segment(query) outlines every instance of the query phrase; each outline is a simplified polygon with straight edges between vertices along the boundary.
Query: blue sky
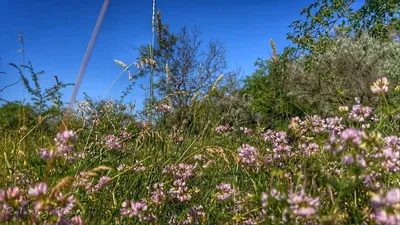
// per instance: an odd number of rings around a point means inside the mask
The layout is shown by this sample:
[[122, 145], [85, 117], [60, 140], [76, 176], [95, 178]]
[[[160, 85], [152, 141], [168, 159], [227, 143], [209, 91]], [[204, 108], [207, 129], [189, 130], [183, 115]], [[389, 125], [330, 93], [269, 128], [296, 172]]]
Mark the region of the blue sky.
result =
[[[0, 39], [0, 71], [7, 72], [6, 76], [0, 73], [0, 88], [18, 80], [18, 72], [7, 64], [11, 63], [22, 64], [22, 54], [17, 52], [21, 47], [18, 38], [18, 31], [22, 30], [25, 43], [26, 60], [31, 61], [37, 70], [44, 70], [45, 74], [39, 79], [44, 82], [44, 87], [54, 84], [54, 75], [58, 76], [60, 81], [67, 82], [75, 82], [86, 49], [103, 3], [103, 0], [70, 0], [66, 1], [56, 0], [15, 0], [11, 1], [2, 1], [0, 9], [1, 32]], [[217, 39], [225, 43], [229, 66], [233, 68], [237, 66], [242, 67], [244, 75], [250, 75], [254, 70], [254, 63], [257, 57], [269, 58], [272, 51], [269, 42], [270, 37], [275, 40], [279, 52], [290, 43], [286, 38], [286, 33], [290, 32], [288, 26], [291, 22], [300, 18], [301, 9], [313, 2], [309, 0], [248, 0], [244, 1], [236, 0], [181, 0], [169, 1], [157, 0], [157, 9], [161, 9], [163, 22], [170, 25], [171, 31], [177, 32], [184, 26], [191, 28], [197, 26], [202, 33], [201, 39], [206, 42], [211, 39]], [[151, 26], [152, 0], [110, 0], [100, 31], [80, 88], [77, 100], [82, 100], [82, 93], [86, 92], [91, 96], [96, 98], [102, 96], [104, 92], [121, 71], [120, 67], [115, 64], [112, 60], [117, 59], [127, 63], [132, 63], [138, 54], [130, 47], [136, 47], [142, 44], [148, 44], [151, 40]], [[22, 83], [0, 92], [0, 97], [9, 100], [21, 100], [30, 96], [22, 89]], [[128, 96], [127, 100], [135, 100], [139, 105], [149, 93], [142, 90], [140, 86], [148, 83], [147, 79], [138, 81], [134, 91]], [[129, 82], [126, 74], [111, 88], [106, 97], [118, 98]], [[64, 90], [64, 100], [68, 101], [72, 91], [72, 86]]]

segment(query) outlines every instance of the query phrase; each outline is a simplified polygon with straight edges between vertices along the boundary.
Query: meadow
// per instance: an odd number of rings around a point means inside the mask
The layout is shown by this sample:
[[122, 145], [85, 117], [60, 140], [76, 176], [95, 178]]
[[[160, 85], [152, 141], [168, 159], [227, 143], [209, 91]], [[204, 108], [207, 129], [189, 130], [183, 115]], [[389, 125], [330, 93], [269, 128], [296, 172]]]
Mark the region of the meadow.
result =
[[[168, 48], [177, 49], [167, 29], [159, 25], [159, 41], [165, 44], [152, 55], [143, 47], [141, 58], [130, 65], [114, 60], [129, 77], [127, 87], [118, 98], [95, 100], [87, 95], [83, 101], [77, 101], [73, 110], [69, 110], [62, 101], [62, 89], [70, 85], [58, 81], [47, 90], [40, 87], [40, 72], [36, 72], [30, 64], [20, 66], [12, 64], [20, 74], [23, 85], [33, 97], [31, 103], [7, 102], [0, 107], [0, 221], [5, 224], [198, 224], [377, 224], [400, 225], [400, 92], [398, 67], [400, 48], [399, 40], [382, 41], [367, 35], [352, 37], [337, 35], [327, 50], [288, 60], [287, 55], [275, 53], [270, 60], [258, 61], [259, 69], [239, 86], [229, 80], [232, 76], [214, 71], [215, 76], [207, 77], [203, 90], [179, 90], [177, 63], [166, 55]], [[153, 87], [156, 91], [154, 99], [150, 99], [142, 111], [134, 111], [135, 103], [124, 101], [133, 89], [135, 76], [152, 74], [153, 70], [159, 72], [160, 81]], [[188, 39], [193, 37], [183, 32], [181, 37]]]

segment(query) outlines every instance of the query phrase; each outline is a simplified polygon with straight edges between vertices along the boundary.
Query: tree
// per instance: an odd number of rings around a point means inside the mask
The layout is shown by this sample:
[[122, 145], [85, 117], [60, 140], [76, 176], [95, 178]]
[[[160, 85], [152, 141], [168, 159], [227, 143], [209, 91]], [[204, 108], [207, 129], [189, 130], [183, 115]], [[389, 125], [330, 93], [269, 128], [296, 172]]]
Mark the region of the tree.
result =
[[[158, 93], [158, 98], [162, 98], [169, 97], [172, 107], [177, 109], [178, 112], [184, 113], [188, 106], [192, 97], [197, 93], [203, 93], [208, 90], [216, 79], [227, 68], [226, 55], [226, 51], [223, 44], [217, 40], [213, 40], [209, 42], [207, 47], [203, 47], [200, 37], [201, 33], [198, 29], [189, 30], [185, 27], [178, 33], [174, 34], [170, 33], [168, 25], [161, 23], [161, 14], [159, 10], [157, 17], [157, 38], [158, 44], [153, 51], [153, 58], [158, 66], [154, 69], [159, 79], [155, 85]], [[144, 45], [139, 47], [140, 55], [140, 59], [150, 58], [150, 46]], [[180, 117], [184, 116], [183, 113]]]
[[302, 10], [301, 15], [305, 15], [305, 19], [294, 21], [289, 27], [293, 29], [293, 32], [287, 34], [288, 39], [293, 42], [294, 47], [286, 48], [286, 54], [291, 55], [298, 56], [298, 53], [310, 53], [314, 51], [323, 52], [326, 48], [334, 43], [333, 35], [334, 37], [336, 32], [359, 36], [366, 31], [371, 36], [380, 40], [388, 40], [393, 34], [397, 35], [400, 30], [400, 2], [397, 0], [367, 0], [359, 9], [355, 10], [354, 7], [355, 0], [318, 0]]

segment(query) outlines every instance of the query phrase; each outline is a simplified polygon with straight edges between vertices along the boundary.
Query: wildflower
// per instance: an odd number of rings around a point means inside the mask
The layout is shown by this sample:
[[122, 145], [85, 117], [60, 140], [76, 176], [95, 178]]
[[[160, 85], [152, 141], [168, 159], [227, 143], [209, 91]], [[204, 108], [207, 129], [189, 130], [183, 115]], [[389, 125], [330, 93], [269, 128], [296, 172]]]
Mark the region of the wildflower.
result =
[[96, 114], [92, 116], [92, 123], [95, 127], [96, 126], [100, 124], [100, 117]]
[[363, 182], [369, 189], [374, 190], [379, 189], [381, 186], [381, 182], [380, 184], [379, 180], [382, 176], [382, 174], [378, 172], [372, 170], [372, 171], [367, 172], [363, 177]]
[[55, 152], [42, 148], [39, 149], [40, 158], [46, 160], [46, 161], [50, 160], [51, 156], [52, 157], [54, 153]]
[[361, 128], [365, 130], [366, 129], [370, 128], [370, 124], [368, 123], [364, 123], [366, 124], [363, 124], [362, 123]]
[[25, 126], [21, 126], [19, 130], [20, 133], [25, 133], [27, 131], [27, 127]]
[[183, 224], [196, 224], [200, 222], [200, 220], [201, 218], [204, 223], [205, 219], [205, 214], [203, 210], [203, 206], [201, 205], [197, 205], [199, 206], [194, 206], [190, 208], [189, 209], [187, 213], [186, 218], [185, 220], [180, 223]]
[[137, 201], [131, 200], [129, 201], [127, 200], [122, 203], [122, 207], [120, 209], [120, 214], [123, 216], [133, 217], [136, 216], [142, 221], [146, 221], [153, 220], [154, 218], [154, 216], [152, 216], [148, 215], [148, 205], [146, 200], [144, 199], [140, 200], [142, 201]]
[[274, 158], [276, 160], [280, 159], [282, 156], [286, 155], [290, 152], [291, 148], [292, 147], [288, 145], [287, 133], [283, 131], [277, 131], [267, 130], [263, 135], [263, 140], [272, 143], [273, 147], [273, 152], [275, 153]]
[[324, 149], [330, 151], [335, 154], [337, 154], [344, 150], [345, 150], [345, 146], [343, 145], [341, 141], [336, 135], [333, 131], [330, 136], [329, 141], [324, 145]]
[[262, 210], [262, 214], [265, 215], [267, 214], [268, 198], [267, 194], [264, 192], [262, 192], [261, 195]]
[[393, 225], [400, 224], [400, 188], [395, 188], [386, 192], [386, 196], [381, 193], [371, 195], [371, 204], [373, 208], [373, 216], [378, 224]]
[[38, 197], [40, 195], [45, 195], [47, 193], [48, 187], [47, 183], [46, 182], [42, 182], [38, 184], [33, 187], [34, 188], [29, 188], [28, 192], [28, 196], [31, 198], [34, 197]]
[[349, 154], [345, 155], [342, 157], [342, 160], [343, 164], [350, 165], [354, 163], [354, 159], [353, 155]]
[[348, 112], [349, 109], [348, 106], [339, 106], [339, 111], [343, 113], [344, 112]]
[[309, 127], [309, 128], [313, 133], [318, 134], [322, 133], [326, 131], [326, 127], [325, 120], [321, 118], [321, 117], [317, 115], [313, 115], [312, 117], [308, 116], [306, 118], [306, 123]]
[[56, 135], [55, 141], [57, 148], [55, 155], [59, 156], [63, 155], [65, 156], [72, 152], [73, 150], [73, 143], [74, 145], [77, 141], [77, 137], [75, 133], [71, 130], [66, 130], [62, 132], [61, 132]]
[[100, 178], [98, 182], [95, 186], [93, 190], [93, 192], [97, 192], [98, 191], [103, 187], [105, 183], [109, 182], [111, 179], [111, 178], [107, 176], [104, 176], [100, 177]]
[[254, 132], [250, 129], [245, 127], [240, 127], [240, 130], [243, 131], [244, 134], [251, 134]]
[[320, 206], [320, 202], [319, 198], [313, 198], [306, 195], [303, 189], [301, 191], [295, 194], [293, 193], [289, 194], [288, 203], [289, 201], [290, 207], [290, 208], [295, 216], [304, 217], [308, 218], [317, 214], [319, 206]]
[[179, 200], [180, 202], [184, 202], [190, 200], [192, 197], [189, 191], [189, 188], [187, 187], [185, 182], [181, 180], [175, 180], [173, 183], [174, 187], [173, 187], [169, 190], [169, 194], [170, 194], [175, 198]]
[[16, 199], [20, 197], [21, 195], [20, 189], [17, 187], [9, 187], [5, 193], [4, 197], [5, 196], [6, 196], [5, 199]]
[[366, 136], [364, 132], [354, 128], [349, 128], [345, 130], [344, 130], [341, 135], [341, 140], [343, 144], [351, 144], [357, 147], [360, 147], [361, 143], [362, 145], [363, 140]]
[[221, 125], [215, 128], [215, 132], [218, 134], [220, 134], [230, 131], [231, 129], [229, 125]]
[[27, 213], [25, 206], [28, 204], [28, 201], [23, 199], [22, 193], [19, 187], [8, 187], [6, 190], [0, 189], [0, 222], [4, 222], [13, 220], [14, 217], [19, 217]]
[[154, 191], [151, 192], [151, 196], [152, 202], [156, 205], [160, 205], [165, 198], [164, 185], [163, 183], [156, 183], [152, 185], [154, 186], [153, 187]]
[[160, 104], [156, 106], [156, 109], [161, 112], [166, 113], [170, 113], [172, 111], [171, 106], [167, 105], [169, 104], [162, 103], [164, 104]]
[[185, 180], [194, 176], [194, 166], [191, 164], [187, 164], [181, 163], [177, 165], [171, 165], [164, 168], [163, 173], [172, 173], [172, 174], [175, 178], [176, 179], [180, 179]]
[[180, 143], [181, 143], [185, 140], [184, 139], [181, 135], [180, 137], [175, 138], [175, 142]]
[[325, 126], [327, 130], [327, 131], [332, 132], [336, 132], [334, 133], [340, 134], [345, 128], [343, 124], [342, 123], [343, 118], [341, 117], [335, 117], [333, 118], [326, 118], [325, 121]]
[[258, 223], [256, 222], [251, 218], [249, 218], [243, 221], [243, 223], [245, 225], [255, 225]]
[[300, 145], [299, 147], [302, 151], [303, 155], [308, 156], [315, 154], [319, 149], [319, 145], [315, 143], [311, 143], [307, 144], [303, 143], [305, 144], [298, 144]]
[[106, 148], [113, 149], [120, 149], [121, 147], [120, 141], [119, 138], [114, 135], [109, 135], [104, 138], [106, 146], [108, 147]]
[[372, 111], [372, 108], [367, 106], [363, 106], [359, 104], [355, 105], [354, 105], [349, 115], [349, 120], [352, 121], [360, 122], [364, 122], [366, 118], [367, 118], [371, 115]]
[[255, 148], [247, 144], [244, 144], [238, 149], [239, 153], [240, 162], [245, 165], [252, 165], [256, 163], [257, 162], [258, 154], [258, 150]]
[[124, 130], [121, 130], [119, 134], [119, 136], [123, 138], [124, 139], [130, 139], [132, 136], [132, 134]]
[[136, 122], [139, 128], [144, 129], [148, 128], [150, 125], [150, 123], [149, 122], [145, 122], [140, 120], [137, 120]]
[[383, 77], [376, 80], [371, 87], [371, 89], [372, 93], [377, 94], [383, 93], [387, 93], [388, 91], [388, 87], [389, 83], [386, 77]]
[[279, 201], [279, 200], [283, 200], [285, 198], [283, 194], [276, 189], [275, 188], [271, 188], [269, 193], [270, 195], [270, 196]]
[[64, 132], [58, 133], [55, 139], [56, 144], [64, 144], [68, 142], [75, 143], [76, 143], [77, 139], [77, 137], [75, 133], [71, 130], [65, 130]]
[[384, 138], [385, 145], [384, 146], [382, 150], [382, 156], [384, 161], [383, 164], [384, 168], [385, 168], [390, 171], [395, 172], [399, 172], [400, 170], [400, 138], [399, 138], [395, 136], [389, 136]]
[[71, 195], [72, 196], [64, 196], [61, 192], [59, 193], [58, 193], [56, 197], [57, 207], [55, 207], [52, 211], [51, 209], [51, 214], [57, 215], [58, 217], [62, 217], [67, 215], [71, 212], [74, 207], [76, 203], [76, 202], [75, 198]]
[[368, 165], [367, 164], [363, 156], [359, 154], [357, 154], [356, 157], [356, 161], [359, 166], [363, 168], [364, 168]]
[[76, 216], [72, 217], [70, 221], [72, 224], [73, 225], [81, 225], [83, 224], [83, 220], [82, 220], [81, 216]]
[[211, 166], [212, 163], [213, 165], [214, 161], [213, 160], [209, 160], [205, 163], [204, 163], [202, 167], [205, 169]]
[[265, 141], [269, 142], [276, 146], [277, 145], [282, 144], [286, 144], [287, 142], [287, 136], [286, 132], [282, 131], [278, 131], [276, 132], [269, 129], [263, 135], [264, 142]]
[[127, 166], [125, 165], [127, 164], [121, 164], [117, 167], [117, 171], [121, 171], [125, 170]]
[[215, 197], [219, 200], [224, 200], [229, 199], [232, 193], [231, 185], [229, 184], [223, 184], [225, 183], [216, 185], [216, 187], [218, 191], [215, 195]]
[[194, 157], [195, 160], [200, 161], [202, 160], [203, 156], [204, 155], [198, 154], [197, 153]]

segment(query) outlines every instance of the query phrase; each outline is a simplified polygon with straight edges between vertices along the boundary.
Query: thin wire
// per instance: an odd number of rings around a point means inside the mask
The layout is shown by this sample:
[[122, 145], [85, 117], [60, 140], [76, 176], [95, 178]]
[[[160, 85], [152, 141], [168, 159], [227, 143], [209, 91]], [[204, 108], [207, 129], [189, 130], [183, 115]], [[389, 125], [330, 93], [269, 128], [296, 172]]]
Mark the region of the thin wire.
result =
[[102, 7], [100, 14], [96, 23], [95, 28], [92, 34], [92, 36], [87, 49], [82, 63], [80, 69], [71, 98], [69, 104], [69, 110], [72, 110], [74, 105], [76, 96], [78, 91], [85, 71], [91, 54], [96, 40], [97, 38], [98, 33], [107, 8], [109, 3], [109, 0], [105, 0]]

